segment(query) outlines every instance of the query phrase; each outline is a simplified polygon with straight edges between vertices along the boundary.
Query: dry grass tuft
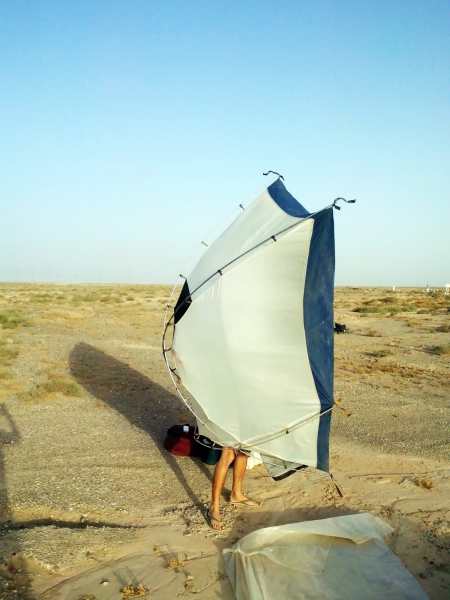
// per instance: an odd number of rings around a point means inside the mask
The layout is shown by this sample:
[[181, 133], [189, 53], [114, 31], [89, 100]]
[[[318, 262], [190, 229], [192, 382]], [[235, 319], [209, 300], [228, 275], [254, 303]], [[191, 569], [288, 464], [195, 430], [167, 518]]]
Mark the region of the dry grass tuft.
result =
[[15, 329], [21, 326], [28, 326], [29, 322], [26, 318], [17, 311], [8, 310], [6, 311], [0, 312], [0, 324], [3, 329]]
[[389, 350], [385, 350], [381, 349], [380, 350], [376, 350], [368, 352], [363, 353], [372, 358], [382, 358], [393, 354], [393, 352]]
[[348, 363], [337, 358], [335, 362], [337, 370], [356, 376], [360, 375], [375, 376], [380, 373], [393, 376], [400, 379], [405, 380], [434, 379], [433, 373], [431, 371], [417, 367], [408, 365], [403, 365], [397, 362], [391, 361], [380, 361], [375, 359], [371, 359], [359, 362]]
[[184, 560], [177, 558], [172, 558], [168, 560], [167, 564], [167, 568], [169, 568], [177, 571], [180, 568], [184, 566], [185, 562]]
[[357, 307], [353, 309], [353, 311], [362, 314], [378, 314], [387, 316], [405, 312], [415, 312], [416, 308], [414, 304], [399, 304], [401, 303], [387, 304], [383, 303], [377, 304], [371, 304], [375, 301], [369, 300], [366, 305]]
[[80, 387], [74, 382], [67, 379], [59, 378], [55, 378], [41, 385], [42, 390], [47, 394], [52, 394], [59, 393], [71, 397], [79, 397], [82, 395]]
[[370, 337], [382, 337], [382, 334], [379, 333], [373, 329], [368, 329], [359, 333], [360, 335]]
[[146, 596], [148, 593], [148, 588], [142, 584], [129, 584], [120, 589], [122, 595], [122, 599], [125, 600], [132, 598]]
[[358, 299], [362, 303], [355, 307], [354, 304], [352, 310], [362, 316], [369, 314], [384, 316], [395, 315], [402, 313], [431, 314], [447, 314], [450, 310], [450, 298], [439, 292], [427, 294], [420, 290], [405, 290], [401, 292], [391, 293], [387, 295], [380, 290], [372, 290], [370, 299], [364, 300]]
[[379, 300], [374, 300], [376, 301], [383, 304], [392, 304], [397, 302], [397, 298], [393, 295], [389, 295], [384, 297], [377, 299]]
[[31, 301], [41, 303], [47, 303], [51, 302], [55, 299], [55, 295], [48, 293], [37, 293], [39, 294], [35, 294], [28, 299]]
[[21, 395], [21, 399], [30, 402], [47, 400], [57, 395], [62, 395], [68, 397], [80, 397], [83, 395], [80, 386], [73, 381], [67, 378], [58, 376], [53, 376], [49, 375], [47, 381], [38, 383], [31, 389]]
[[433, 481], [430, 479], [424, 479], [416, 478], [415, 480], [414, 478], [414, 483], [419, 487], [421, 487], [429, 490], [433, 488]]
[[113, 295], [103, 295], [103, 296], [99, 298], [99, 301], [103, 303], [118, 303], [122, 301], [121, 298]]

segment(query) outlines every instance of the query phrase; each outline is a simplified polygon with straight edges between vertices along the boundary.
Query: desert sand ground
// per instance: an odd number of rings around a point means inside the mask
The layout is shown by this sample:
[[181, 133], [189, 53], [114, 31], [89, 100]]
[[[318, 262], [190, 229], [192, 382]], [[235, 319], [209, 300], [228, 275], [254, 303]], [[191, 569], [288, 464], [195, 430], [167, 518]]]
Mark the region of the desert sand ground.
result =
[[101, 286], [1, 284], [0, 289], [0, 461], [1, 539], [0, 598], [93, 600], [129, 598], [147, 588], [151, 598], [232, 598], [232, 590], [222, 569], [221, 550], [246, 533], [263, 526], [365, 511], [380, 516], [394, 527], [394, 534], [387, 542], [432, 598], [448, 598], [450, 580], [448, 502], [449, 495], [450, 297], [440, 292], [426, 295], [425, 290], [344, 288], [336, 290], [336, 320], [347, 325], [349, 333], [336, 336], [335, 387], [339, 405], [334, 414], [331, 447], [331, 468], [345, 495], [340, 498], [327, 475], [308, 468], [276, 484], [259, 465], [248, 473], [247, 493], [264, 501], [259, 509], [235, 509], [224, 500], [224, 531], [216, 534], [206, 525], [202, 510], [209, 497], [212, 468], [190, 458], [175, 458], [165, 451], [162, 444], [167, 426], [192, 419], [174, 393], [162, 361], [160, 347], [163, 312], [170, 290], [163, 286]]

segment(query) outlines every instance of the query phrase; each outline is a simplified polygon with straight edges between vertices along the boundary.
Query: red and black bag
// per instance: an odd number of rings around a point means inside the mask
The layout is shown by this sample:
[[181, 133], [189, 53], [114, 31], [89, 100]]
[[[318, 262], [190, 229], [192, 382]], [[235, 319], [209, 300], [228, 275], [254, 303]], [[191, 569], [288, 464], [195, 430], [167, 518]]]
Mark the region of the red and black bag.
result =
[[174, 425], [168, 429], [164, 443], [164, 447], [172, 454], [178, 456], [194, 456], [194, 439], [195, 427], [191, 425], [186, 424], [184, 425]]
[[194, 426], [186, 424], [182, 425], [174, 425], [168, 429], [164, 443], [164, 447], [172, 454], [176, 456], [187, 456], [199, 458], [203, 462], [210, 465], [215, 465], [220, 457], [221, 451], [221, 447], [217, 445], [208, 438], [198, 435]]

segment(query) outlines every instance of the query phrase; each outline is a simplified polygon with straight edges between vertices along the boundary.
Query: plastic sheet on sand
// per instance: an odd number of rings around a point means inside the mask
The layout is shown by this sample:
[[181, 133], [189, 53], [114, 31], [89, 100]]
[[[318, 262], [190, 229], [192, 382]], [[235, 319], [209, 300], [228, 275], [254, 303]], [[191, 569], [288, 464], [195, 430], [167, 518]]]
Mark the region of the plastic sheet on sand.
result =
[[225, 567], [237, 600], [272, 600], [276, 598], [285, 599], [356, 600], [422, 600], [428, 597], [414, 578], [384, 543], [383, 538], [392, 532], [392, 528], [380, 519], [367, 513], [338, 517], [271, 527], [258, 530], [244, 537], [230, 549], [224, 550]]

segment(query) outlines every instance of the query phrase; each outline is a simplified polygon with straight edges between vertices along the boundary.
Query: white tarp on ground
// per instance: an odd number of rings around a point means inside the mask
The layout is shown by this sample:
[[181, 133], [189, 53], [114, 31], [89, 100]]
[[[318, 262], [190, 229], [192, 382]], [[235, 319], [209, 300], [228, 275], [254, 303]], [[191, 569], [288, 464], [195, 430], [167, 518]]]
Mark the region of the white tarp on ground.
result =
[[393, 529], [380, 519], [367, 513], [338, 517], [271, 527], [258, 530], [242, 538], [233, 548], [224, 550], [225, 567], [237, 600], [362, 600], [423, 600], [428, 597], [414, 578], [384, 543], [383, 537], [391, 533]]

